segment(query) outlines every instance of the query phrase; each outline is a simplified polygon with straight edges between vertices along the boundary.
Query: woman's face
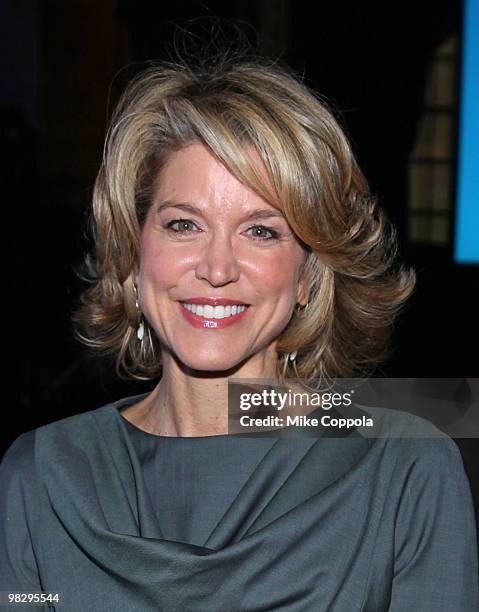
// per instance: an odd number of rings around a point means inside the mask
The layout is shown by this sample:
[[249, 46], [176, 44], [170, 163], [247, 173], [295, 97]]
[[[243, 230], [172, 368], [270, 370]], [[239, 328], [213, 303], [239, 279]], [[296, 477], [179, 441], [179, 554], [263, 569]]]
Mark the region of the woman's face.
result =
[[[299, 266], [304, 262], [305, 254], [283, 215], [250, 189], [241, 183], [198, 142], [170, 155], [158, 178], [152, 203], [146, 218], [141, 238], [141, 256], [138, 282], [141, 308], [166, 350], [165, 357], [171, 352], [185, 365], [195, 370], [222, 371], [241, 365], [248, 376], [259, 375], [276, 362], [275, 340], [289, 322], [296, 302], [305, 302], [304, 286], [299, 281]], [[266, 170], [256, 153], [254, 156], [266, 177]]]

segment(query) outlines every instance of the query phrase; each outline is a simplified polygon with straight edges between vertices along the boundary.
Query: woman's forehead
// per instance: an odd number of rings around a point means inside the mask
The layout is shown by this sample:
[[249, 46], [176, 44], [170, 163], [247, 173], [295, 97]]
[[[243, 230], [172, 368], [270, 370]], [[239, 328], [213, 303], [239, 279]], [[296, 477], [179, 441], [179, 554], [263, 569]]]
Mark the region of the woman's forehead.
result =
[[[271, 205], [252, 188], [239, 180], [231, 170], [203, 143], [193, 143], [171, 153], [166, 159], [156, 179], [154, 198], [155, 202], [162, 201], [183, 201], [195, 204], [194, 199], [206, 203], [221, 203], [223, 207], [239, 207], [244, 208], [259, 207], [273, 211], [278, 211], [280, 207]], [[255, 170], [271, 190], [272, 184], [265, 165], [258, 152], [251, 146], [246, 150]]]
[[[185, 165], [191, 170], [199, 169], [200, 171], [206, 168], [210, 171], [223, 172], [231, 173], [231, 171], [220, 158], [212, 149], [202, 142], [193, 142], [173, 151], [165, 157], [160, 174], [164, 172], [169, 172], [183, 170]], [[246, 154], [252, 167], [254, 167], [256, 172], [262, 176], [265, 181], [270, 180], [268, 171], [262, 158], [258, 151], [251, 145], [238, 145], [241, 149], [242, 155]]]

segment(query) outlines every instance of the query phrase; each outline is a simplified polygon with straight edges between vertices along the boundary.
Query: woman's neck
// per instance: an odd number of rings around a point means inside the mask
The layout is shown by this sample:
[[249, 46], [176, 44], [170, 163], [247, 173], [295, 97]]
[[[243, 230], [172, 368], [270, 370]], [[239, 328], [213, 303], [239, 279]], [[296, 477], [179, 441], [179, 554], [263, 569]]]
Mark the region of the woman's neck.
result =
[[150, 395], [123, 413], [128, 420], [144, 431], [157, 435], [181, 437], [219, 435], [228, 434], [228, 379], [232, 377], [245, 379], [252, 378], [273, 378], [276, 374], [276, 363], [268, 359], [245, 364], [234, 372], [209, 373], [189, 371], [177, 363], [170, 355], [166, 355], [163, 364], [162, 378]]

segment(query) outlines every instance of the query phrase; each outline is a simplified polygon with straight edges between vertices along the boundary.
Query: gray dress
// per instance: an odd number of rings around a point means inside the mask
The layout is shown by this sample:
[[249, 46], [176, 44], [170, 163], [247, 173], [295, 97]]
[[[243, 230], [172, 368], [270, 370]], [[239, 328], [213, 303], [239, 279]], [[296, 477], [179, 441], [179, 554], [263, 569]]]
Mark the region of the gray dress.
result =
[[240, 611], [427, 612], [477, 612], [479, 608], [476, 532], [470, 488], [456, 444], [446, 436], [429, 439], [366, 439], [360, 436], [287, 438], [274, 437], [210, 436], [199, 438], [170, 438], [147, 434], [126, 421], [120, 411], [144, 396], [136, 396], [41, 427], [16, 438], [0, 465], [0, 591], [39, 590], [62, 593], [61, 611]]

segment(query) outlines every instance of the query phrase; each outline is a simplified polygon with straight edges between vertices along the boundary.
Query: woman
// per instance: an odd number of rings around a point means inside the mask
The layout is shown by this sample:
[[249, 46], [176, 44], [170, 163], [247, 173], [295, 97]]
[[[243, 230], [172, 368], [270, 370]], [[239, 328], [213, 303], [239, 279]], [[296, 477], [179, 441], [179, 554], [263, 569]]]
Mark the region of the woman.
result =
[[129, 85], [113, 117], [94, 194], [97, 281], [85, 292], [76, 316], [80, 337], [92, 347], [116, 353], [118, 373], [141, 379], [159, 379], [153, 391], [52, 423], [18, 437], [2, 463], [2, 590], [60, 592], [64, 610], [319, 611], [477, 610], [478, 574], [472, 501], [460, 454], [454, 443], [430, 425], [426, 439], [367, 439], [359, 435], [319, 436], [293, 440], [279, 436], [228, 436], [228, 379], [306, 379], [359, 375], [386, 356], [388, 339], [396, 313], [412, 291], [414, 274], [395, 265], [395, 237], [372, 199], [343, 132], [323, 103], [285, 68], [263, 60], [223, 58], [208, 65], [165, 64], [146, 70]]

